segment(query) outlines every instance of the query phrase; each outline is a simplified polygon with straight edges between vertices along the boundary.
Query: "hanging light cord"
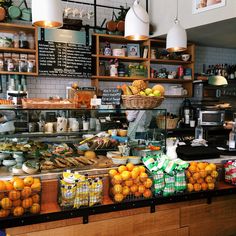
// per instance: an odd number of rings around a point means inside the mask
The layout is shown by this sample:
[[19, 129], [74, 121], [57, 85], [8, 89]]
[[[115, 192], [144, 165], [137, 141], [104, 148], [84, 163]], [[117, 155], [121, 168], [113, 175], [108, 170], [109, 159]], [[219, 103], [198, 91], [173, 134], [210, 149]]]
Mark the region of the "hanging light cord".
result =
[[[148, 24], [149, 22], [150, 21], [145, 21], [137, 15], [137, 14], [134, 9], [134, 3], [131, 8], [133, 10], [134, 14], [139, 20], [145, 24]], [[138, 4], [139, 4], [139, 0], [136, 0]]]
[[176, 12], [176, 16], [174, 22], [177, 23], [179, 22], [178, 17], [178, 4], [179, 6], [178, 2], [179, 4], [179, 0], [177, 0], [177, 5]]

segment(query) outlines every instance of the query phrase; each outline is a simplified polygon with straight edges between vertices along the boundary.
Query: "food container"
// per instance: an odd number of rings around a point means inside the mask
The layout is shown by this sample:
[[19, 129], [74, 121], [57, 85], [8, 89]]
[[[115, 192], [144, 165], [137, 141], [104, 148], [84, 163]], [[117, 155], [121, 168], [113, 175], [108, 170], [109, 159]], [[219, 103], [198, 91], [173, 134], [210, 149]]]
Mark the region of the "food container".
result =
[[0, 153], [0, 160], [4, 160], [6, 158], [10, 156], [10, 154], [6, 153]]
[[121, 152], [117, 151], [111, 151], [107, 152], [107, 155], [106, 156], [111, 159], [113, 157], [117, 156], [121, 156]]
[[123, 129], [119, 129], [117, 133], [118, 136], [125, 137], [127, 136], [127, 132], [129, 131]]
[[126, 163], [128, 159], [126, 156], [114, 156], [112, 157], [111, 158], [113, 163], [117, 165], [121, 165], [126, 164]]
[[121, 49], [113, 49], [112, 52], [113, 56], [125, 56], [125, 51], [122, 47]]
[[157, 123], [158, 128], [163, 129], [175, 129], [177, 126], [179, 119], [180, 118], [176, 118], [166, 117], [162, 115], [158, 115], [160, 116], [157, 116], [156, 121], [156, 125]]
[[136, 165], [136, 164], [140, 164], [141, 162], [141, 156], [127, 156], [129, 164], [130, 163], [132, 163]]

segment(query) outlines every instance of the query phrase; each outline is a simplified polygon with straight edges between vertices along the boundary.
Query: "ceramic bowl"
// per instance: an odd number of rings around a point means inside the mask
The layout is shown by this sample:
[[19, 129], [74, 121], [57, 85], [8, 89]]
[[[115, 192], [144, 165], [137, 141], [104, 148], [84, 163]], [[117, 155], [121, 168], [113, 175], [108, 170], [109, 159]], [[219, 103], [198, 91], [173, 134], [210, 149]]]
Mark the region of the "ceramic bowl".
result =
[[126, 163], [128, 159], [127, 157], [121, 156], [114, 156], [111, 158], [113, 163], [119, 165], [126, 164]]
[[4, 159], [9, 157], [11, 155], [7, 153], [0, 153], [0, 160], [4, 160]]
[[117, 136], [126, 137], [127, 135], [127, 130], [123, 129], [119, 129], [117, 133], [119, 135]]
[[16, 161], [13, 159], [4, 159], [2, 164], [7, 167], [13, 166], [16, 165]]
[[140, 164], [141, 162], [141, 156], [127, 156], [128, 160], [128, 162], [135, 164]]
[[190, 58], [190, 54], [182, 54], [181, 57], [183, 61], [188, 61]]
[[111, 151], [107, 152], [107, 155], [106, 156], [111, 159], [112, 157], [117, 156], [121, 156], [121, 152], [117, 151]]

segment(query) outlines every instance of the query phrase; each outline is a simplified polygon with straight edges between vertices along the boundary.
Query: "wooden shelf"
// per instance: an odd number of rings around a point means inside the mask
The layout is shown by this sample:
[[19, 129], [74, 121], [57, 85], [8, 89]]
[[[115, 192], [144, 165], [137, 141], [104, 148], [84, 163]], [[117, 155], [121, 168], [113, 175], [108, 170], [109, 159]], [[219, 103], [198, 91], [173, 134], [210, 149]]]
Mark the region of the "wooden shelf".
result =
[[178, 79], [174, 79], [158, 78], [153, 78], [149, 79], [150, 82], [154, 82], [167, 83], [180, 84], [187, 83], [191, 83], [194, 81], [192, 80], [188, 80]]
[[11, 75], [23, 75], [36, 76], [39, 75], [35, 72], [31, 73], [27, 72], [19, 72], [11, 71], [13, 72], [4, 71], [0, 71], [0, 74]]
[[194, 62], [190, 61], [185, 61], [187, 62], [180, 60], [176, 60], [160, 59], [150, 59], [151, 64], [152, 63], [163, 64], [172, 64], [177, 65], [181, 64], [182, 65], [187, 64], [191, 64]]
[[135, 57], [118, 56], [111, 56], [101, 55], [97, 55], [93, 54], [92, 57], [95, 57], [103, 59], [108, 59], [106, 60], [112, 59], [116, 59], [130, 61], [148, 61], [148, 59], [147, 58]]
[[[100, 81], [115, 81], [119, 82], [126, 81], [133, 81], [139, 79], [136, 77], [119, 77], [115, 76], [117, 77], [107, 76], [92, 76], [92, 79], [98, 79]], [[146, 78], [138, 78], [143, 80], [145, 81], [147, 81], [150, 79]]]
[[35, 54], [36, 52], [36, 50], [35, 49], [31, 49], [17, 48], [4, 48], [0, 47], [0, 52], [9, 52], [24, 53], [30, 53]]

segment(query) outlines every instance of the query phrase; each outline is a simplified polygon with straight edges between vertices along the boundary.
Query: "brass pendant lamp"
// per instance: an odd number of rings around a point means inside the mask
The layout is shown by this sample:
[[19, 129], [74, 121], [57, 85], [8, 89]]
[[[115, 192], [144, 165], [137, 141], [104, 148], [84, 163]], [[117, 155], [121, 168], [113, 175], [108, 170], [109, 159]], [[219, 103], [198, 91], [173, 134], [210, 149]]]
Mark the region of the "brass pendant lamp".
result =
[[125, 19], [125, 33], [124, 37], [127, 39], [132, 40], [145, 40], [149, 38], [149, 16], [145, 9], [141, 6], [139, 5], [139, 1], [137, 0], [135, 0], [134, 4], [131, 7], [127, 13]]
[[187, 48], [187, 35], [186, 31], [181, 25], [178, 19], [178, 0], [177, 1], [177, 12], [176, 17], [174, 21], [174, 25], [168, 32], [166, 42], [166, 50], [169, 52], [178, 52], [185, 51]]
[[46, 28], [59, 28], [63, 26], [63, 11], [62, 4], [61, 0], [32, 0], [32, 24], [39, 27]]

